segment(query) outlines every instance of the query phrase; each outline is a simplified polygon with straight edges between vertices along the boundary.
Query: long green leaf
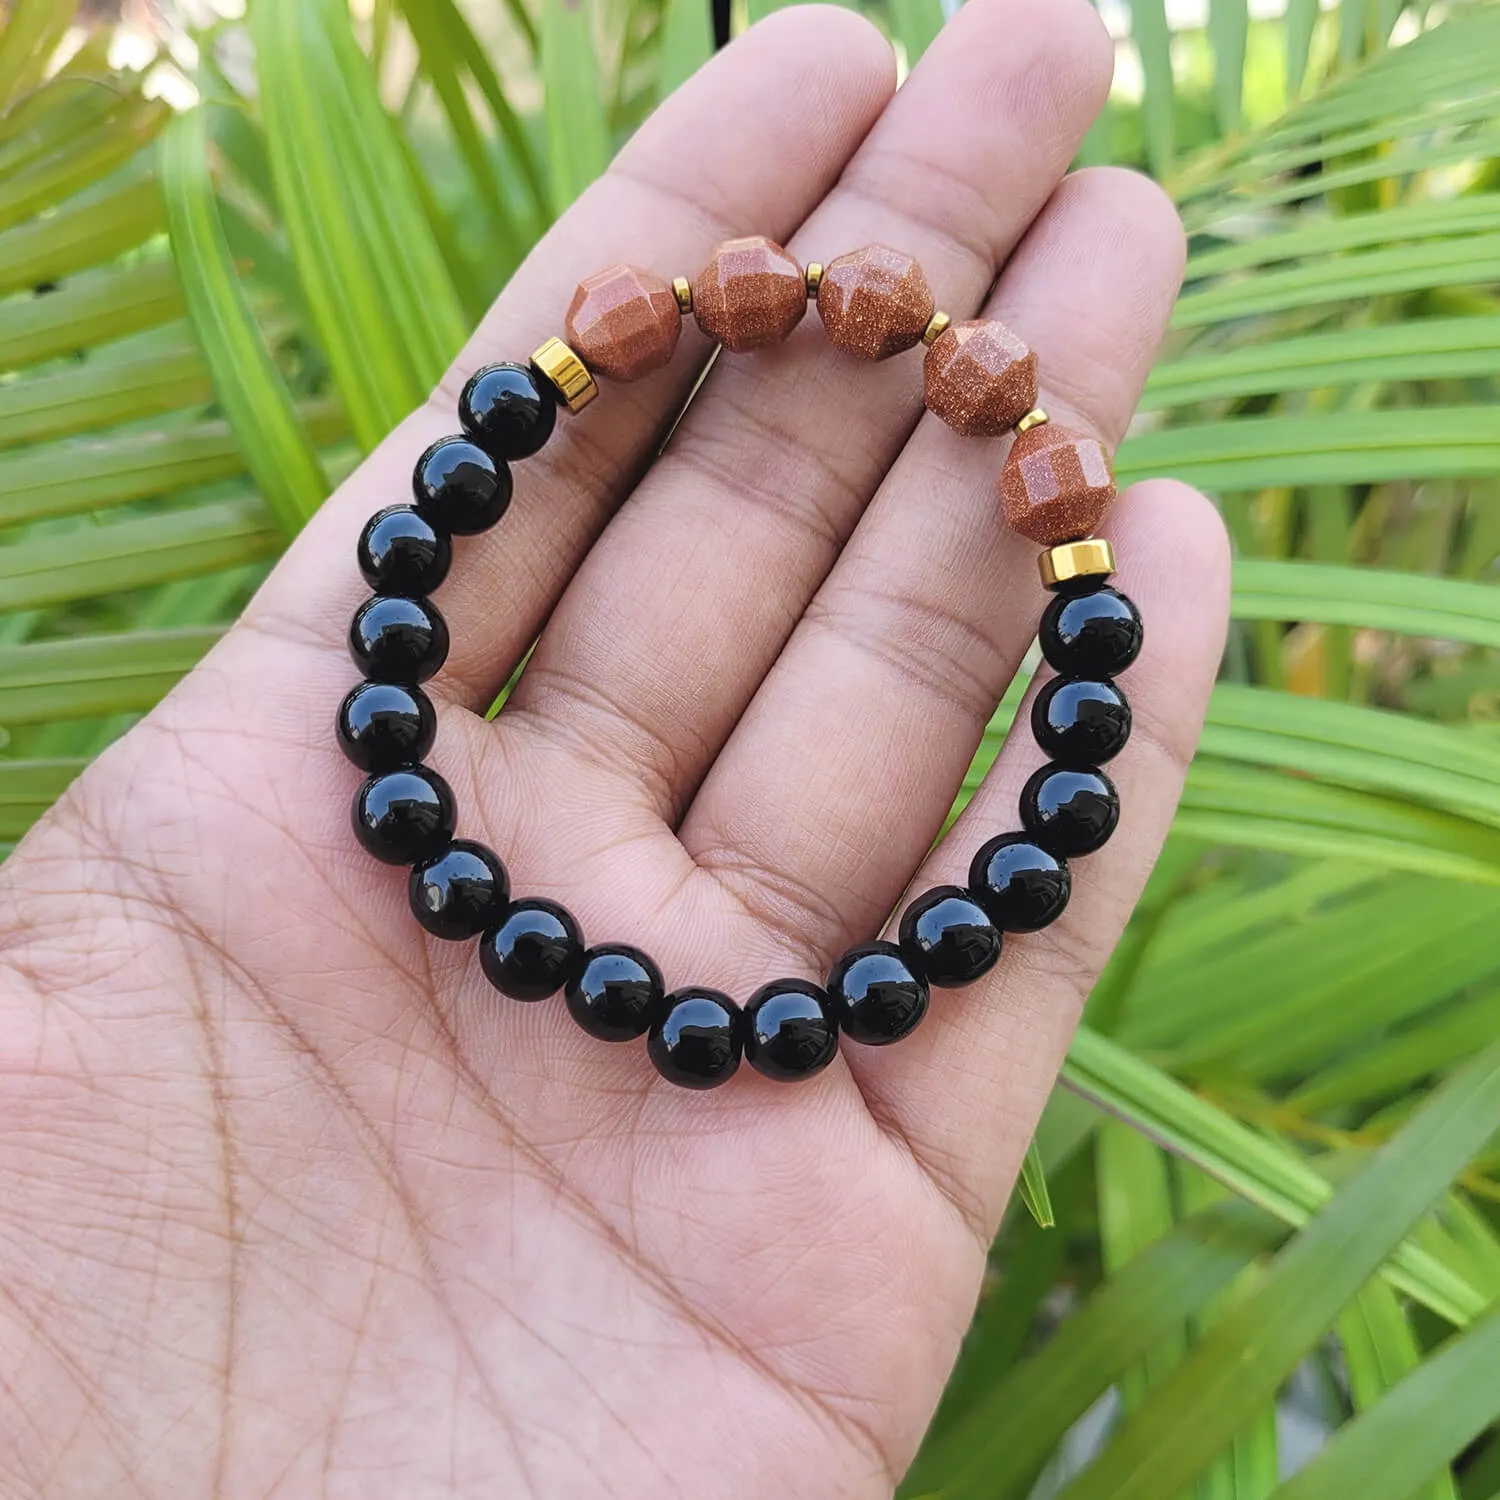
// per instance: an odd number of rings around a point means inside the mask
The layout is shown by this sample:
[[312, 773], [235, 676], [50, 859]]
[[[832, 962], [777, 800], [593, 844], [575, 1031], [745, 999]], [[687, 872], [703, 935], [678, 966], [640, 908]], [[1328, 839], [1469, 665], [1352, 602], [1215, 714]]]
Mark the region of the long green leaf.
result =
[[202, 108], [180, 115], [161, 143], [162, 188], [167, 204], [172, 248], [188, 309], [223, 409], [264, 501], [287, 535], [293, 535], [327, 495], [329, 486], [310, 437], [255, 322], [248, 299], [238, 279], [217, 208], [207, 164], [207, 132]]
[[106, 194], [95, 196], [0, 234], [0, 294], [52, 284], [83, 269], [108, 263], [165, 230], [165, 209], [155, 181], [148, 177], [125, 183]]
[[64, 717], [83, 718], [150, 709], [205, 654], [222, 632], [216, 627], [76, 638], [0, 649], [0, 726], [41, 723]]
[[1063, 1500], [1160, 1500], [1190, 1483], [1272, 1395], [1367, 1277], [1399, 1246], [1453, 1178], [1500, 1127], [1500, 1046], [1478, 1057], [1438, 1091], [1404, 1129], [1277, 1257], [1259, 1284], [1207, 1332], [1195, 1351], [1155, 1388], [1138, 1411], [1127, 1417], [1100, 1458], [1062, 1491]]
[[75, 435], [205, 404], [214, 393], [207, 367], [192, 341], [175, 339], [131, 357], [93, 361], [43, 378], [16, 381], [0, 386], [0, 450]]
[[0, 610], [38, 609], [102, 595], [156, 586], [176, 579], [199, 576], [241, 566], [276, 554], [284, 540], [258, 499], [214, 503], [91, 527], [39, 535], [0, 550]]
[[249, 15], [262, 83], [260, 94], [273, 175], [288, 235], [319, 336], [360, 445], [368, 450], [427, 395], [457, 351], [465, 331], [460, 304], [411, 180], [409, 166], [349, 28], [348, 12], [333, 0], [258, 0]]
[[88, 762], [76, 759], [35, 761], [0, 760], [0, 839], [10, 842], [17, 840], [63, 793]]
[[175, 272], [169, 259], [152, 258], [131, 266], [79, 276], [58, 290], [26, 300], [13, 299], [6, 304], [0, 322], [0, 368], [16, 370], [163, 324], [181, 316], [184, 309]]
[[4, 27], [0, 32], [0, 109], [5, 106], [40, 65], [44, 64], [70, 25], [77, 8], [77, 0], [12, 0]]
[[982, 1497], [988, 1500], [1022, 1500], [1034, 1478], [1061, 1437], [1110, 1385], [1261, 1255], [1276, 1246], [1281, 1232], [1269, 1218], [1234, 1204], [1184, 1222], [1108, 1280], [1038, 1353], [1014, 1366], [919, 1456], [901, 1492], [906, 1496]]
[[1275, 1500], [1322, 1500], [1329, 1496], [1359, 1496], [1363, 1500], [1408, 1500], [1500, 1416], [1500, 1383], [1494, 1376], [1500, 1365], [1500, 1313], [1499, 1309], [1427, 1359], [1382, 1400], [1339, 1432], [1313, 1460], [1275, 1492]]
[[[1233, 1192], [1294, 1228], [1305, 1224], [1333, 1195], [1329, 1183], [1285, 1145], [1253, 1132], [1152, 1065], [1086, 1027], [1079, 1028], [1061, 1076], [1064, 1084], [1203, 1170]], [[1384, 1273], [1393, 1284], [1454, 1324], [1465, 1324], [1482, 1313], [1486, 1299], [1456, 1273], [1408, 1243], [1395, 1245]]]
[[591, 8], [579, 0], [543, 0], [540, 28], [540, 58], [544, 88], [544, 104], [548, 149], [547, 156], [553, 212], [559, 214], [608, 166], [610, 147], [597, 59], [591, 28]]
[[[247, 462], [227, 422], [209, 421], [167, 432], [133, 433], [96, 441], [40, 445], [0, 460], [0, 524], [13, 525], [88, 511], [173, 493], [187, 487], [244, 474]], [[346, 431], [345, 415], [336, 403], [318, 400], [301, 408], [302, 417], [316, 442], [331, 441]]]
[[1500, 418], [1493, 407], [1475, 406], [1247, 418], [1146, 433], [1129, 439], [1120, 451], [1118, 467], [1123, 482], [1158, 474], [1168, 474], [1212, 490], [1249, 490], [1281, 485], [1347, 484], [1449, 476], [1467, 478], [1500, 473]]

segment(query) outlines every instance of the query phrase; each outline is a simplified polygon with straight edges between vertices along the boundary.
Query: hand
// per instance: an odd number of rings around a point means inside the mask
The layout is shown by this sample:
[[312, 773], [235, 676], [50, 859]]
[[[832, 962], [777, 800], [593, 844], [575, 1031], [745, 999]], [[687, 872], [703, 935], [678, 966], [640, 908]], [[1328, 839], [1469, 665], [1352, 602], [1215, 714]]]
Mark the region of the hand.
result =
[[[641, 1053], [582, 1035], [560, 1005], [507, 1002], [480, 975], [472, 947], [427, 939], [406, 910], [405, 873], [372, 862], [348, 831], [356, 774], [333, 745], [331, 718], [353, 678], [343, 634], [362, 591], [351, 553], [364, 517], [403, 495], [416, 454], [451, 430], [463, 375], [556, 333], [576, 281], [619, 259], [690, 275], [728, 234], [769, 233], [806, 261], [880, 240], [916, 255], [954, 318], [994, 310], [1036, 348], [1053, 419], [1120, 441], [1165, 323], [1182, 267], [1182, 233], [1157, 189], [1118, 170], [1063, 174], [1109, 84], [1111, 48], [1086, 0], [973, 0], [898, 94], [887, 44], [847, 11], [792, 11], [757, 27], [666, 103], [518, 272], [445, 385], [331, 498], [209, 660], [81, 779], [0, 871], [0, 1485], [9, 1496], [146, 1496], [862, 1497], [888, 1494], [915, 1451], [971, 1314], [990, 1239], [1084, 998], [1121, 930], [1169, 824], [1223, 642], [1227, 552], [1213, 509], [1179, 485], [1144, 483], [1121, 498], [1109, 528], [1147, 626], [1147, 649], [1126, 680], [1137, 727], [1116, 771], [1124, 819], [1111, 845], [1077, 865], [1071, 909], [1046, 932], [1015, 938], [985, 982], [936, 996], [923, 1028], [893, 1049], [852, 1046], [815, 1082], [779, 1087], [748, 1070], [711, 1095], [666, 1086]], [[433, 761], [459, 795], [461, 829], [502, 853], [517, 891], [564, 900], [593, 941], [635, 941], [657, 956], [670, 983], [707, 982], [741, 997], [779, 974], [822, 975], [838, 950], [877, 933], [909, 883], [962, 879], [974, 847], [1015, 824], [1016, 791], [1040, 754], [1018, 733], [949, 839], [929, 853], [987, 719], [1032, 638], [1043, 602], [1032, 545], [1006, 531], [993, 490], [1003, 446], [959, 438], [921, 411], [919, 355], [868, 366], [831, 350], [813, 318], [782, 348], [720, 360], [657, 461], [652, 460], [708, 349], [691, 327], [670, 370], [605, 394], [517, 472], [517, 498], [499, 529], [463, 543], [439, 601], [454, 631]], [[526, 675], [495, 723], [481, 715], [538, 634]]]

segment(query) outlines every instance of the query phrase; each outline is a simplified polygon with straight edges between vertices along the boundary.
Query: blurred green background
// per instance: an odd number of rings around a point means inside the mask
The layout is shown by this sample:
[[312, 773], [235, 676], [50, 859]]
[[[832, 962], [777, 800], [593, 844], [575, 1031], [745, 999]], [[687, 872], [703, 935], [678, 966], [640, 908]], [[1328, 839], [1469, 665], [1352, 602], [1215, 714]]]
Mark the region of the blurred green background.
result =
[[[1214, 494], [1237, 542], [1234, 627], [1203, 743], [1166, 856], [1091, 1006], [1039, 1133], [957, 1373], [903, 1494], [994, 1500], [1500, 1500], [1500, 1102], [1493, 1040], [1500, 1032], [1500, 598], [1491, 580], [1500, 533], [1500, 6], [1373, 0], [1098, 0], [1117, 43], [1117, 88], [1083, 155], [1149, 169], [1179, 201], [1192, 252], [1172, 335], [1119, 461], [1122, 478], [1173, 473]], [[527, 248], [658, 100], [709, 54], [714, 32], [705, 0], [251, 0], [119, 6], [9, 0], [0, 31], [0, 846], [9, 847], [78, 771], [203, 654], [325, 492], [425, 393]], [[944, 21], [941, 0], [871, 0], [866, 8], [910, 67]], [[982, 775], [1020, 693], [1003, 704], [968, 784]], [[736, 31], [769, 6], [736, 4]]]

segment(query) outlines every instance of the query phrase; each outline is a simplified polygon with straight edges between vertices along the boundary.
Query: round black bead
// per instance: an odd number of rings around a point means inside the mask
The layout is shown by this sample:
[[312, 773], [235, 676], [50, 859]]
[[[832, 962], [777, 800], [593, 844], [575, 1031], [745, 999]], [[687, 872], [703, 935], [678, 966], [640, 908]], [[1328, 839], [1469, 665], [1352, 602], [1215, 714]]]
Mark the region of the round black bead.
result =
[[1052, 923], [1067, 908], [1072, 879], [1066, 862], [1022, 833], [1008, 833], [988, 840], [975, 855], [969, 870], [970, 891], [1000, 928], [1007, 931], [1036, 931]]
[[814, 983], [799, 979], [779, 979], [759, 988], [746, 1005], [743, 1041], [745, 1058], [757, 1071], [770, 1078], [785, 1081], [811, 1077], [827, 1066], [837, 1053], [837, 1025], [831, 1015], [827, 995]]
[[365, 772], [385, 771], [420, 761], [430, 751], [436, 735], [436, 713], [430, 700], [418, 687], [393, 683], [364, 682], [356, 686], [342, 701], [336, 720], [336, 740], [348, 759]]
[[1039, 641], [1045, 658], [1060, 675], [1076, 677], [1116, 677], [1138, 657], [1144, 636], [1140, 614], [1133, 603], [1122, 593], [1106, 585], [1086, 593], [1060, 594], [1046, 608], [1039, 627]]
[[413, 767], [372, 775], [362, 784], [353, 801], [352, 826], [361, 845], [374, 857], [388, 864], [412, 864], [437, 856], [451, 841], [456, 819], [455, 801], [450, 787], [442, 777], [427, 767]]
[[443, 618], [431, 601], [375, 594], [358, 608], [351, 622], [348, 641], [352, 661], [368, 679], [412, 685], [428, 680], [442, 667], [449, 650], [449, 631]]
[[1036, 742], [1051, 759], [1068, 765], [1092, 767], [1110, 760], [1124, 748], [1131, 730], [1131, 712], [1128, 702], [1113, 681], [1057, 677], [1044, 686], [1033, 702], [1031, 721]]
[[459, 417], [465, 433], [497, 460], [512, 461], [532, 456], [544, 446], [553, 431], [556, 418], [556, 397], [528, 366], [506, 362], [481, 369], [470, 378], [459, 397]]
[[1022, 822], [1039, 843], [1058, 856], [1084, 855], [1100, 848], [1114, 832], [1120, 811], [1117, 791], [1104, 772], [1091, 768], [1070, 768], [1051, 763], [1034, 772], [1019, 796]]
[[415, 866], [408, 881], [410, 906], [419, 923], [429, 932], [443, 939], [463, 940], [483, 931], [497, 920], [508, 899], [509, 883], [503, 864], [492, 851], [473, 841], [456, 840], [434, 858]]
[[463, 535], [479, 533], [494, 525], [503, 515], [511, 500], [512, 480], [506, 463], [497, 461], [476, 444], [462, 437], [449, 437], [429, 447], [417, 462], [413, 477], [414, 496], [420, 511], [446, 532]]
[[594, 947], [586, 952], [581, 970], [569, 982], [564, 995], [568, 1009], [583, 1030], [605, 1041], [629, 1041], [645, 1033], [665, 994], [662, 976], [654, 961], [642, 951], [624, 944]]
[[412, 506], [399, 504], [377, 512], [364, 526], [357, 547], [357, 563], [367, 583], [378, 593], [420, 597], [431, 593], [444, 581], [452, 560], [452, 540]]
[[581, 929], [575, 918], [562, 906], [540, 898], [528, 898], [511, 904], [497, 924], [483, 934], [479, 947], [480, 965], [491, 984], [511, 998], [523, 1001], [537, 1001], [547, 998], [574, 978], [583, 965], [584, 951]]
[[857, 1042], [875, 1045], [895, 1042], [913, 1030], [925, 1014], [930, 1000], [927, 982], [912, 971], [897, 946], [883, 941], [854, 946], [833, 967], [826, 986], [831, 1010], [841, 1031]]
[[918, 897], [904, 912], [899, 929], [900, 949], [910, 968], [932, 985], [948, 988], [966, 985], [991, 970], [1001, 954], [1002, 934], [982, 907], [967, 891], [955, 886], [939, 886]]
[[715, 1087], [727, 1081], [737, 1070], [741, 1055], [741, 1016], [738, 1007], [730, 997], [711, 989], [694, 987], [678, 990], [667, 996], [652, 1019], [647, 1038], [647, 1053], [660, 1075], [680, 1087], [702, 1090]]

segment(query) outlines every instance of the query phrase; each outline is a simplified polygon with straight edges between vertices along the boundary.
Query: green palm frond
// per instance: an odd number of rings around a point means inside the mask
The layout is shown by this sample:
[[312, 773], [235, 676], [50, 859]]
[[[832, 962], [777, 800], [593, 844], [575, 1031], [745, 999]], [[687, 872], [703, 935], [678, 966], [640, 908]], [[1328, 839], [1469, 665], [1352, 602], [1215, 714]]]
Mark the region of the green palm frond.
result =
[[[1500, 1027], [1500, 596], [1491, 580], [1500, 540], [1500, 5], [1412, 9], [1395, 0], [1294, 1], [1269, 20], [1240, 0], [1208, 0], [1205, 25], [1185, 30], [1165, 0], [1133, 0], [1112, 12], [1123, 81], [1082, 154], [1150, 169], [1176, 197], [1191, 235], [1187, 279], [1168, 344], [1119, 461], [1122, 478], [1173, 473], [1215, 494], [1238, 545], [1230, 651], [1169, 847], [1123, 945], [1100, 983], [1025, 1167], [1024, 1210], [1011, 1213], [957, 1374], [905, 1492], [977, 1500], [1138, 1495], [1153, 1500], [1498, 1500], [1500, 1407], [1493, 1380], [1500, 1281], [1500, 1111], [1488, 1045]], [[206, 653], [280, 548], [342, 474], [428, 391], [486, 304], [545, 225], [596, 176], [633, 122], [709, 54], [713, 27], [704, 1], [380, 0], [363, 23], [339, 0], [257, 0], [226, 31], [253, 45], [257, 77], [240, 76], [204, 42], [196, 109], [174, 114], [140, 74], [110, 67], [102, 30], [56, 66], [74, 8], [51, 0], [14, 0], [0, 36], [0, 851], [19, 839], [84, 764]], [[1323, 1394], [1318, 1420], [1337, 1437], [1295, 1478], [1276, 1421], [1296, 1369]], [[940, 30], [943, 0], [869, 0], [908, 66]], [[963, 792], [978, 784], [1015, 712], [1020, 682], [997, 714]]]

